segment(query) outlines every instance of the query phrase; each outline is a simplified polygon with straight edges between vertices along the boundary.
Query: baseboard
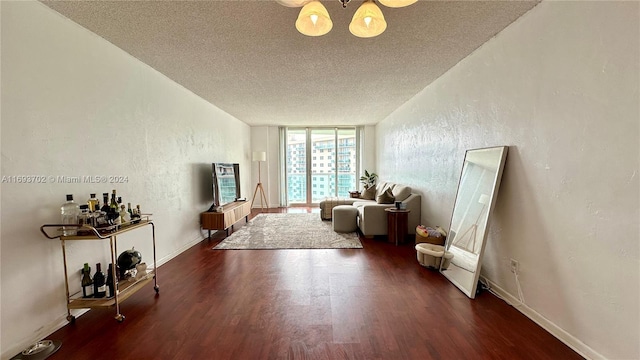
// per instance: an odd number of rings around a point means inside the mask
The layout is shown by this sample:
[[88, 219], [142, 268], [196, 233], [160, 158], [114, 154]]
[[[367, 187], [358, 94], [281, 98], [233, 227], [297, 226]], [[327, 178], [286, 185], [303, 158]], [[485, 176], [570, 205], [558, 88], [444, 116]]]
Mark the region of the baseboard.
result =
[[[68, 324], [67, 316], [66, 312], [55, 320], [48, 324], [42, 327], [31, 336], [18, 343], [8, 347], [7, 349], [2, 349], [0, 356], [1, 359], [9, 359], [27, 348], [38, 341], [45, 339], [53, 333]], [[159, 260], [157, 266], [159, 267], [182, 253], [203, 240], [199, 235], [198, 237], [190, 241], [173, 252]], [[71, 314], [77, 319], [90, 310], [91, 309], [81, 309], [77, 310], [71, 310]]]
[[494, 292], [506, 302], [511, 305], [534, 322], [582, 356], [587, 359], [606, 359], [606, 358], [555, 324], [525, 304], [521, 304], [519, 299], [515, 297], [490, 280], [482, 276], [481, 277], [482, 281], [489, 285], [490, 289]]
[[179, 248], [175, 251], [157, 261], [158, 263], [157, 267], [159, 267], [182, 253], [203, 240], [206, 236], [202, 237], [198, 236], [200, 237], [195, 238]]
[[[3, 350], [0, 356], [1, 359], [10, 359], [24, 350], [28, 347], [37, 342], [46, 338], [53, 333], [68, 324], [67, 314], [65, 313], [49, 324], [42, 327], [37, 331], [33, 333], [31, 337], [24, 339], [18, 343], [14, 344]], [[89, 309], [80, 309], [78, 310], [71, 310], [71, 314], [77, 318], [78, 317], [89, 311]], [[58, 339], [49, 339], [53, 341]]]
[[255, 202], [251, 208], [252, 209], [262, 209], [260, 208], [269, 209], [271, 206], [269, 204], [265, 204], [261, 207], [259, 204], [255, 204]]

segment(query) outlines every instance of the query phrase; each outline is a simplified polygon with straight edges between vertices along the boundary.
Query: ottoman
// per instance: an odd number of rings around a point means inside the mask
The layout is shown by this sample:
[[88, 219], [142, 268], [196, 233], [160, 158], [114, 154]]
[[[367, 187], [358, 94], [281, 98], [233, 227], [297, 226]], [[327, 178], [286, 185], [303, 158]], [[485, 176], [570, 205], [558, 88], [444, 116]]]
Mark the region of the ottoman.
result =
[[352, 200], [337, 198], [326, 198], [325, 200], [321, 201], [319, 205], [321, 210], [320, 214], [322, 220], [332, 220], [332, 210], [335, 206], [344, 205], [350, 205], [354, 202]]
[[349, 205], [337, 205], [332, 210], [332, 227], [335, 232], [352, 232], [356, 231], [357, 227], [357, 217], [358, 211], [356, 207]]
[[417, 253], [417, 259], [421, 266], [438, 269], [439, 270], [442, 262], [442, 268], [443, 270], [447, 269], [453, 256], [453, 254], [445, 250], [444, 246], [437, 245], [426, 243], [420, 243], [415, 246]]

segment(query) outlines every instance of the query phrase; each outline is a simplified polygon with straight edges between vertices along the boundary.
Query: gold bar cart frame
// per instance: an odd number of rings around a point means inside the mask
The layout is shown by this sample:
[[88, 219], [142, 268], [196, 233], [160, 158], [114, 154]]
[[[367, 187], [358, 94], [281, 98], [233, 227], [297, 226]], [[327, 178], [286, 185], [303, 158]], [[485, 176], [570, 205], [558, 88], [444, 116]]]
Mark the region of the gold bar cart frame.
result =
[[[46, 224], [40, 227], [41, 232], [49, 239], [60, 239], [62, 250], [64, 269], [66, 299], [67, 303], [67, 321], [74, 322], [76, 317], [71, 314], [71, 309], [95, 308], [116, 306], [116, 314], [115, 319], [119, 322], [124, 321], [125, 317], [120, 312], [120, 303], [132, 295], [153, 279], [154, 283], [154, 291], [159, 295], [159, 287], [157, 283], [157, 270], [155, 226], [152, 220], [147, 215], [145, 219], [142, 219], [135, 223], [130, 222], [123, 224], [113, 226], [114, 231], [106, 234], [102, 234], [94, 227], [86, 225], [54, 224]], [[84, 298], [72, 299], [69, 289], [69, 285], [66, 252], [66, 241], [91, 240], [104, 240], [109, 239], [111, 257], [111, 261], [115, 270], [117, 247], [117, 236], [126, 232], [144, 227], [151, 226], [152, 230], [153, 256], [154, 266], [144, 277], [131, 283], [120, 283], [120, 288], [111, 298], [89, 299]], [[66, 236], [62, 235], [60, 231], [62, 227], [75, 227], [89, 232], [89, 235], [82, 235]], [[55, 236], [50, 235], [47, 231], [53, 229], [59, 233]], [[114, 274], [112, 287], [116, 288], [116, 282], [117, 278]]]

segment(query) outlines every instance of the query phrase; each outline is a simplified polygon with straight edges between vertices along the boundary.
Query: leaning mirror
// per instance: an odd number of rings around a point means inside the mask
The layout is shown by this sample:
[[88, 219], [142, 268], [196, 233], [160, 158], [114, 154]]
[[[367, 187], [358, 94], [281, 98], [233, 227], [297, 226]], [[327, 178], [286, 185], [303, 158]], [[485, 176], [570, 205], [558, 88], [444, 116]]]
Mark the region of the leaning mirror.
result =
[[440, 272], [469, 297], [475, 298], [481, 266], [481, 261], [486, 242], [489, 219], [493, 209], [500, 183], [508, 148], [507, 146], [468, 150], [466, 151], [454, 205], [446, 248], [449, 253], [447, 257], [453, 256], [447, 267], [441, 266]]

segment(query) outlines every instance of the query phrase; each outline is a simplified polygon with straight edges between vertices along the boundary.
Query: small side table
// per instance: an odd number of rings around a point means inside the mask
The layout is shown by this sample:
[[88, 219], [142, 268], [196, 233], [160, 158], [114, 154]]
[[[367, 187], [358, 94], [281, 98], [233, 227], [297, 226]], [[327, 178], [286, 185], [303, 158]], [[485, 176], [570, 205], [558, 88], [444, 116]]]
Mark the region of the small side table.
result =
[[406, 209], [386, 208], [388, 223], [388, 242], [395, 242], [396, 247], [399, 241], [404, 242], [407, 235], [408, 221], [408, 215], [410, 211]]

